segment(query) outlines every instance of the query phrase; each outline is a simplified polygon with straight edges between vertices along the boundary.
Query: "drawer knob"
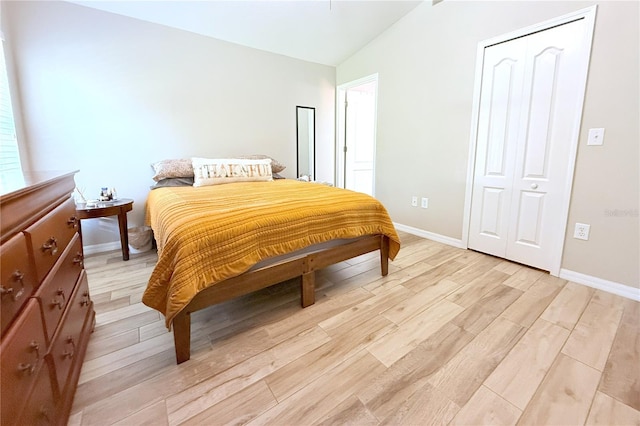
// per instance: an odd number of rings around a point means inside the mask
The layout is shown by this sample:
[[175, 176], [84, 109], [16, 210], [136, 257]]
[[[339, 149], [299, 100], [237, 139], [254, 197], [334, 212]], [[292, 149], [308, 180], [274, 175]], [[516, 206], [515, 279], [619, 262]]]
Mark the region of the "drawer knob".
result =
[[78, 218], [76, 216], [72, 216], [67, 220], [67, 224], [71, 227], [77, 230], [79, 221]]
[[83, 263], [83, 255], [81, 252], [77, 252], [75, 257], [73, 259], [73, 264], [76, 265], [80, 266], [81, 268], [84, 266]]
[[80, 303], [81, 307], [88, 306], [90, 302], [90, 298], [89, 293], [90, 292], [86, 291], [82, 294], [82, 299]]
[[62, 296], [62, 300], [57, 300], [57, 297], [52, 298], [51, 306], [54, 307], [56, 306], [60, 309], [64, 309], [63, 308], [66, 302], [64, 291], [62, 288], [58, 288], [56, 292], [56, 296]]
[[72, 336], [68, 336], [66, 339], [66, 344], [71, 345], [71, 350], [65, 350], [63, 353], [63, 357], [66, 358], [72, 359], [75, 353], [75, 344], [74, 340]]
[[43, 252], [49, 251], [52, 256], [56, 254], [57, 254], [58, 250], [57, 239], [54, 237], [50, 237], [42, 246], [41, 248]]
[[39, 345], [36, 341], [32, 341], [29, 346], [32, 352], [35, 352], [35, 361], [32, 363], [19, 363], [17, 368], [20, 373], [26, 373], [30, 375], [33, 374], [37, 366], [40, 357], [39, 350]]
[[8, 287], [0, 286], [0, 296], [12, 295], [13, 301], [17, 301], [24, 293], [24, 284], [23, 280], [24, 278], [24, 274], [18, 270], [16, 270], [11, 277], [12, 280], [21, 284], [21, 289], [14, 293], [14, 287]]

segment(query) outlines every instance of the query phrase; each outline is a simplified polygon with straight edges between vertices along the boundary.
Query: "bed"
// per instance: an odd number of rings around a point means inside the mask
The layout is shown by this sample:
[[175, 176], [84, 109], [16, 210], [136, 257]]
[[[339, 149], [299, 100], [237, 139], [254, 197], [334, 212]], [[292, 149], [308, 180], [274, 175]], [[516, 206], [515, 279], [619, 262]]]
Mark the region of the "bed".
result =
[[146, 222], [152, 228], [158, 249], [158, 261], [151, 275], [142, 300], [148, 306], [163, 313], [168, 329], [173, 329], [177, 364], [190, 359], [191, 313], [215, 304], [294, 278], [300, 278], [302, 308], [315, 302], [315, 270], [376, 250], [380, 250], [381, 274], [388, 275], [388, 259], [393, 260], [400, 249], [400, 241], [384, 206], [374, 198], [364, 194], [320, 184], [285, 179], [262, 182], [240, 182], [198, 187], [171, 187], [155, 189], [147, 197]]

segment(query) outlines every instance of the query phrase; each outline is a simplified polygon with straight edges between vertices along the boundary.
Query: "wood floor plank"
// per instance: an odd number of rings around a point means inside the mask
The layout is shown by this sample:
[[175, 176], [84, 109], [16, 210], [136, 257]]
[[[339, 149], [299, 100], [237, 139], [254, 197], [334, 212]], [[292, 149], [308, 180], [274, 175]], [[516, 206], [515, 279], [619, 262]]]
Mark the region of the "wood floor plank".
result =
[[447, 297], [447, 299], [459, 305], [467, 308], [482, 299], [485, 295], [498, 286], [511, 276], [502, 272], [491, 269], [489, 271], [465, 285]]
[[268, 424], [279, 425], [288, 425], [311, 424], [318, 422], [327, 417], [334, 409], [384, 371], [384, 366], [366, 351], [362, 350], [309, 384], [260, 416], [251, 421], [248, 425]]
[[118, 422], [114, 423], [114, 426], [144, 425], [153, 426], [160, 426], [169, 425], [168, 421], [165, 401], [163, 400], [146, 407], [139, 411], [125, 418]]
[[460, 287], [460, 285], [451, 281], [444, 279], [416, 293], [402, 301], [396, 304], [381, 314], [386, 318], [398, 325], [403, 323], [414, 317], [430, 307], [433, 304], [442, 299]]
[[134, 331], [149, 324], [160, 323], [166, 332], [166, 327], [164, 327], [164, 319], [156, 310], [150, 310], [136, 314], [128, 314], [122, 318], [118, 319], [107, 324], [97, 325], [96, 326], [92, 335], [92, 339], [107, 338], [129, 331]]
[[569, 281], [566, 286], [562, 289], [556, 297], [542, 314], [541, 317], [547, 321], [554, 323], [571, 331], [579, 319], [594, 293], [594, 289], [586, 286], [577, 284]]
[[533, 283], [540, 279], [544, 273], [543, 271], [525, 267], [521, 267], [518, 271], [512, 274], [504, 283], [505, 284], [520, 290], [525, 291], [529, 289]]
[[479, 334], [441, 369], [431, 377], [428, 381], [436, 391], [449, 398], [460, 407], [464, 406], [485, 380], [524, 334], [525, 328], [499, 317]]
[[484, 386], [481, 386], [471, 398], [467, 404], [461, 409], [449, 424], [453, 426], [462, 425], [485, 425], [489, 426], [500, 425], [515, 425], [522, 412], [517, 408]]
[[437, 266], [447, 262], [461, 255], [464, 252], [461, 249], [449, 246], [441, 246], [441, 249], [435, 253], [431, 255], [426, 257], [423, 261], [434, 266]]
[[556, 283], [550, 283], [544, 280], [539, 279], [529, 287], [522, 296], [511, 305], [501, 316], [527, 328], [531, 326], [554, 299], [561, 289]]
[[520, 271], [527, 268], [517, 263], [506, 260], [503, 260], [495, 266], [494, 265], [493, 269], [498, 271], [503, 272], [511, 276]]
[[463, 310], [460, 306], [442, 299], [441, 301], [433, 305], [432, 308], [417, 315], [410, 320], [397, 327], [397, 329], [374, 342], [369, 346], [368, 351], [372, 354], [386, 366], [388, 367], [414, 349]]
[[348, 330], [339, 336], [332, 336], [331, 340], [277, 370], [265, 377], [265, 381], [272, 391], [277, 400], [281, 401], [300, 390], [305, 382], [312, 381], [321, 376], [344, 360], [365, 349], [370, 343], [387, 334], [396, 326], [384, 318], [377, 316], [361, 325], [356, 333], [353, 328]]
[[377, 426], [379, 421], [363, 404], [357, 397], [351, 396], [333, 410], [331, 414], [327, 416], [318, 423], [319, 426], [330, 426], [337, 425], [346, 426], [350, 425], [357, 426]]
[[298, 311], [295, 316], [291, 315], [280, 320], [264, 325], [265, 329], [271, 336], [275, 337], [281, 335], [285, 335], [289, 336], [293, 333], [299, 332], [309, 327], [335, 315], [371, 297], [372, 294], [360, 288], [342, 294], [338, 297], [328, 299], [320, 304], [318, 301], [313, 305]]
[[318, 323], [321, 327], [330, 334], [334, 330], [346, 325], [347, 327], [354, 328], [364, 322], [382, 313], [390, 310], [408, 298], [413, 298], [414, 293], [402, 286], [396, 286], [385, 292], [382, 292], [367, 299], [325, 320]]
[[278, 404], [268, 386], [261, 380], [246, 387], [237, 393], [209, 407], [190, 418], [180, 424], [185, 426], [190, 425], [229, 425], [244, 424], [271, 408]]
[[640, 412], [640, 303], [625, 299], [623, 315], [607, 361], [605, 366], [599, 388], [600, 391], [609, 395]]
[[388, 417], [408, 398], [427, 384], [427, 380], [473, 339], [473, 335], [451, 324], [447, 323], [435, 333], [417, 347], [387, 369], [358, 394], [358, 398], [380, 419], [384, 419]]
[[[407, 288], [417, 293], [448, 277], [465, 266], [463, 264], [454, 260], [435, 267], [416, 277], [410, 280], [406, 281], [403, 285]], [[455, 281], [459, 284], [461, 283]]]
[[402, 248], [393, 263], [395, 265], [402, 269], [412, 265], [418, 262], [424, 262], [425, 259], [441, 250], [440, 245], [432, 243], [426, 244], [423, 243], [406, 248]]
[[484, 385], [521, 410], [524, 410], [531, 399], [553, 363], [569, 335], [569, 331], [561, 327], [539, 318], [485, 381]]
[[173, 348], [173, 336], [170, 334], [165, 334], [106, 354], [97, 358], [85, 360], [79, 379], [79, 384], [81, 384], [129, 365], [148, 357], [167, 350]]
[[622, 300], [617, 296], [597, 290], [591, 299], [582, 316], [569, 337], [561, 352], [600, 371], [604, 369], [623, 311]]
[[86, 351], [85, 358], [87, 360], [95, 359], [99, 357], [135, 344], [139, 343], [139, 332], [136, 328], [135, 330], [128, 330], [122, 333], [102, 338], [94, 338], [90, 340]]
[[449, 423], [454, 417], [460, 409], [460, 408], [445, 395], [432, 387], [428, 383], [425, 386], [414, 393], [405, 401], [390, 415], [381, 422], [382, 425], [425, 425], [429, 424], [438, 425], [444, 425]]
[[462, 261], [456, 262], [465, 266], [457, 270], [448, 277], [451, 280], [459, 284], [464, 285], [469, 283], [485, 274], [499, 264], [503, 260], [491, 256], [485, 255], [470, 263], [465, 263]]
[[592, 401], [595, 395], [600, 376], [600, 372], [588, 366], [565, 355], [560, 354], [521, 417], [519, 423], [521, 425], [575, 425], [584, 424], [587, 418]]
[[600, 425], [605, 426], [622, 425], [629, 425], [640, 426], [640, 411], [622, 403], [611, 397], [601, 392], [596, 392], [589, 416], [586, 421], [586, 425]]
[[374, 294], [377, 294], [390, 288], [396, 285], [402, 284], [411, 279], [421, 275], [434, 267], [423, 262], [417, 262], [385, 277], [381, 277], [375, 281], [364, 285], [362, 288]]
[[101, 401], [106, 400], [119, 393], [125, 390], [154, 377], [163, 375], [167, 369], [175, 364], [175, 350], [172, 348], [157, 354], [149, 356], [142, 360], [95, 379], [79, 385], [74, 400], [74, 411], [81, 407], [85, 408]]
[[489, 291], [486, 295], [454, 318], [451, 322], [463, 329], [477, 335], [491, 323], [509, 306], [522, 295], [522, 291], [503, 285], [499, 285]]
[[213, 405], [240, 391], [251, 384], [264, 379], [268, 375], [276, 371], [326, 342], [329, 336], [317, 326], [311, 331], [284, 342], [269, 350], [243, 361], [224, 371], [185, 389], [168, 395], [166, 399], [170, 424], [180, 423], [198, 414]]

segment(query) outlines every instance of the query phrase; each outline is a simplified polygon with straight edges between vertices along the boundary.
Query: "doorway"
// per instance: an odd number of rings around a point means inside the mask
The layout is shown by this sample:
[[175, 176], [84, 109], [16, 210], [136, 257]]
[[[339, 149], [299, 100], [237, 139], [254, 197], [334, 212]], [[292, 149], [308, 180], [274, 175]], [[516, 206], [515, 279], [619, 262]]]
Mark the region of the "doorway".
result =
[[375, 155], [376, 133], [377, 85], [378, 77], [376, 74], [338, 86], [337, 102], [336, 173], [336, 184], [340, 187], [368, 194], [373, 196], [375, 192]]
[[482, 43], [479, 47], [473, 134], [467, 200], [467, 240], [469, 248], [559, 274], [569, 205], [595, 16], [595, 6], [525, 30]]

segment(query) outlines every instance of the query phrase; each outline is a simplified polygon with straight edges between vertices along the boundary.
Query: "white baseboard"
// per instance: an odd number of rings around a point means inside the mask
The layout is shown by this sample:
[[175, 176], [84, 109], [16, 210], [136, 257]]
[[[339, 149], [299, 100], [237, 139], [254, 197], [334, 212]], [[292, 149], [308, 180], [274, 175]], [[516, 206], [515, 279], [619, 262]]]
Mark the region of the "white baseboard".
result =
[[402, 231], [424, 238], [428, 239], [445, 244], [458, 248], [466, 248], [461, 240], [445, 236], [427, 231], [394, 222], [395, 229]]
[[636, 301], [640, 301], [640, 289], [588, 275], [565, 269], [561, 269], [560, 272], [559, 277], [576, 283], [584, 285], [628, 298]]
[[121, 245], [119, 240], [114, 242], [83, 246], [83, 251], [85, 255], [89, 255], [106, 252], [116, 250], [121, 250]]
[[[605, 291], [614, 294], [640, 302], [640, 288], [636, 288], [615, 282], [565, 269], [560, 269], [559, 277], [563, 279]], [[398, 223], [394, 223], [396, 229], [402, 231], [424, 238], [459, 248], [467, 248], [460, 240], [456, 239]]]

